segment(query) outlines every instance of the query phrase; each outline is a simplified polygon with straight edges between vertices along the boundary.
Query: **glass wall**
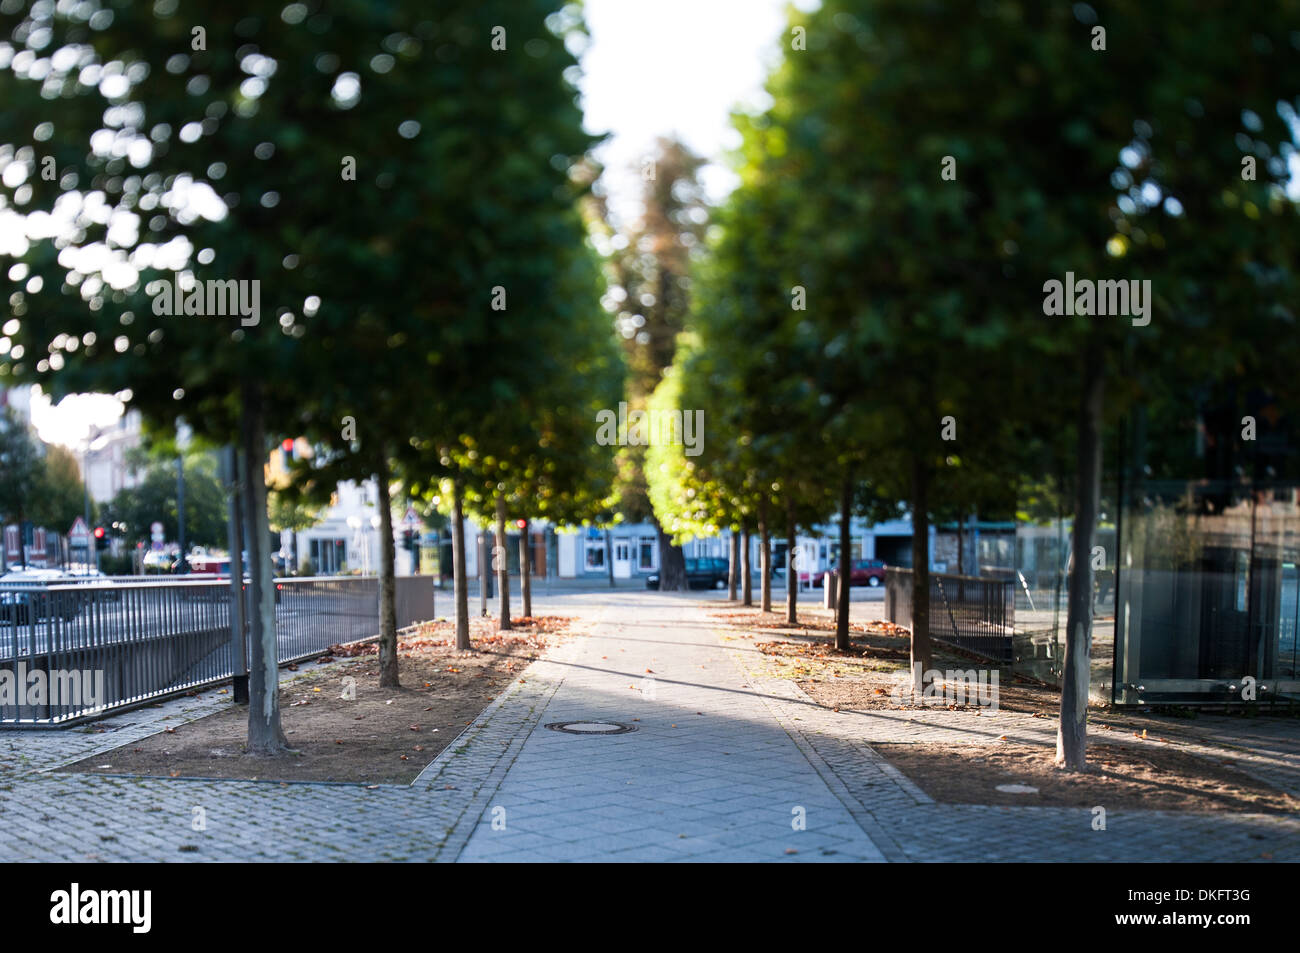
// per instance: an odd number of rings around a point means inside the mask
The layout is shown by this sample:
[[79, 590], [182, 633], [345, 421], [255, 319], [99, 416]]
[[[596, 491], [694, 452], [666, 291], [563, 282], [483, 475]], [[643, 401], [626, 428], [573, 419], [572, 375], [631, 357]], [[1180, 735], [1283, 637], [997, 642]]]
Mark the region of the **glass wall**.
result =
[[1300, 495], [1297, 483], [1205, 480], [1190, 482], [1140, 481], [1126, 494], [1122, 526], [1114, 700], [1118, 704], [1300, 701], [1300, 677], [1297, 673], [1298, 563], [1300, 559]]
[[[1064, 664], [1069, 569], [1072, 551], [1072, 520], [1068, 518], [1018, 523], [1013, 543], [1012, 572], [1015, 595], [1013, 671], [1021, 675], [1059, 688]], [[1114, 495], [1104, 490], [1100, 520], [1094, 534], [1092, 566], [1094, 575], [1090, 694], [1093, 701], [1111, 703], [1116, 611], [1115, 567], [1118, 534], [1110, 503]]]

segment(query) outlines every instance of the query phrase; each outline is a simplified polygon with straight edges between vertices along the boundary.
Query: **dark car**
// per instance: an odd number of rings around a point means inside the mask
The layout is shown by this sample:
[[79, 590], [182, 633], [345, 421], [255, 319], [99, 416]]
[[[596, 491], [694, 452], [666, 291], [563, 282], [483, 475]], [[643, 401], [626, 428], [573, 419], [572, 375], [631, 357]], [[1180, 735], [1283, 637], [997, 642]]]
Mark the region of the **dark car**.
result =
[[59, 570], [45, 569], [31, 569], [10, 572], [0, 578], [0, 624], [25, 625], [36, 621], [59, 618], [69, 620], [79, 615], [81, 599], [77, 593], [65, 591], [49, 592], [45, 587], [68, 582], [69, 575]]
[[[882, 560], [874, 559], [857, 560], [852, 564], [850, 585], [876, 587], [884, 584], [886, 565]], [[824, 580], [827, 570], [814, 574], [812, 581], [814, 586], [819, 588], [824, 586]], [[833, 573], [838, 572], [838, 567], [828, 570]]]
[[[688, 587], [692, 589], [703, 589], [724, 588], [727, 584], [729, 572], [729, 563], [727, 559], [714, 557], [685, 558]], [[646, 577], [646, 588], [651, 589], [659, 589], [660, 575], [656, 573]]]

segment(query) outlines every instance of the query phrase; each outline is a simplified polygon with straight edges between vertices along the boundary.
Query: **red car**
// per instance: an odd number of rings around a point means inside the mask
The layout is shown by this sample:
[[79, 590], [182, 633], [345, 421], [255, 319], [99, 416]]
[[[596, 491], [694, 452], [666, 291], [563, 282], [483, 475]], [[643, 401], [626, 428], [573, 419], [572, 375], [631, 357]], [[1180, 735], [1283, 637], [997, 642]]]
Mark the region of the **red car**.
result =
[[[886, 565], [882, 560], [872, 559], [854, 561], [851, 570], [851, 585], [876, 587], [884, 584]], [[824, 579], [827, 571], [822, 571], [813, 575], [812, 584], [819, 588], [824, 586]], [[829, 571], [833, 573], [839, 571], [837, 567]]]

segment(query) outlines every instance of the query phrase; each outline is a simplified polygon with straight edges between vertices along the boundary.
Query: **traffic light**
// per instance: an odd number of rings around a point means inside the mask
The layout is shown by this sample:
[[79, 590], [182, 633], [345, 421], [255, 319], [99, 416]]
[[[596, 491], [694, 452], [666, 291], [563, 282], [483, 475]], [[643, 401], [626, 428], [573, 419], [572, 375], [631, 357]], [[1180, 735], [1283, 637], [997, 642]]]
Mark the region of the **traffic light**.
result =
[[416, 531], [409, 529], [403, 531], [403, 548], [407, 551], [414, 551], [416, 547], [415, 543], [416, 539]]
[[108, 547], [109, 541], [105, 530], [101, 525], [94, 529], [93, 534], [95, 541], [96, 550], [102, 550]]
[[293, 460], [294, 456], [295, 442], [293, 438], [287, 438], [282, 441], [281, 449], [287, 460]]

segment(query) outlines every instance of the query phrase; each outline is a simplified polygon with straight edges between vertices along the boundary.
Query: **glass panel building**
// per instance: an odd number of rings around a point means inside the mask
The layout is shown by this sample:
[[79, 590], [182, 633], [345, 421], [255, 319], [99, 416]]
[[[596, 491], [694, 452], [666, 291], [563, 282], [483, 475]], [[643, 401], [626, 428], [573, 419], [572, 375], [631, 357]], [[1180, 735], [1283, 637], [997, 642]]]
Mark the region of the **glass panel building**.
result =
[[1123, 507], [1116, 631], [1114, 700], [1116, 704], [1300, 701], [1300, 676], [1297, 672], [1297, 563], [1300, 559], [1300, 494], [1295, 483], [1207, 480], [1195, 482], [1138, 481], [1126, 496]]
[[[1162, 427], [1151, 425], [1141, 409], [1108, 445], [1100, 521], [1094, 541], [1094, 616], [1090, 694], [1093, 701], [1120, 706], [1222, 704], [1300, 705], [1300, 466], [1286, 415], [1265, 395], [1257, 393], [1226, 402], [1221, 410], [1189, 401], [1187, 413], [1161, 415]], [[1018, 524], [1011, 571], [1016, 583], [1014, 668], [1021, 674], [1059, 686], [1064, 659], [1067, 585], [1072, 526], [1067, 514], [1058, 519]]]

